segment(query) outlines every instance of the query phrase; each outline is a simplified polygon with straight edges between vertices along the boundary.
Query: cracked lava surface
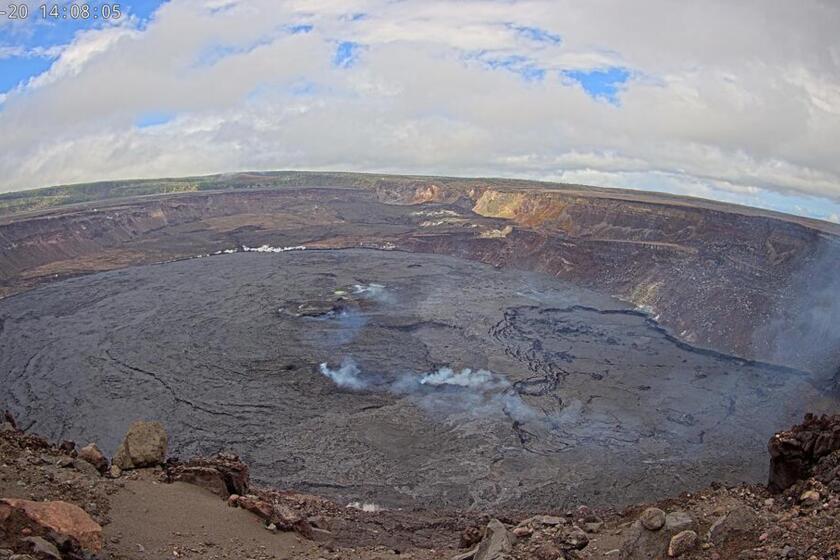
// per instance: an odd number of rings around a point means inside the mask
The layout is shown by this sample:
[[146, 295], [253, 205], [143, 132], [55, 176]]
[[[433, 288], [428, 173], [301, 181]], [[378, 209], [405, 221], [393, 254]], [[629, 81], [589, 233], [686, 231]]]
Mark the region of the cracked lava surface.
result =
[[[53, 438], [94, 441], [111, 453], [130, 422], [138, 418], [162, 420], [170, 434], [173, 454], [187, 456], [231, 449], [252, 465], [257, 481], [386, 506], [561, 508], [584, 496], [593, 504], [626, 504], [703, 486], [713, 481], [763, 480], [766, 441], [773, 432], [796, 421], [806, 409], [817, 413], [837, 405], [806, 373], [746, 361], [683, 344], [630, 305], [540, 274], [500, 269], [447, 256], [351, 249], [258, 254], [240, 253], [123, 269], [61, 281], [0, 301], [0, 397], [20, 417], [33, 421], [32, 429]], [[441, 368], [472, 369], [469, 383], [429, 384], [417, 381]], [[321, 373], [320, 364], [335, 372], [347, 358], [354, 360], [355, 387], [340, 386]]]

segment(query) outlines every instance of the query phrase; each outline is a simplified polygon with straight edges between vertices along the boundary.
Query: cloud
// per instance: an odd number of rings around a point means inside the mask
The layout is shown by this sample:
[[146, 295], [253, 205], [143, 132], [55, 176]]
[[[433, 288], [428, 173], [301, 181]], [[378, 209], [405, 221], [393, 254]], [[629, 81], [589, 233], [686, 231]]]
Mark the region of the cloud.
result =
[[[77, 33], [47, 71], [8, 93], [0, 106], [0, 191], [87, 180], [206, 173], [244, 169], [293, 168], [533, 177], [696, 194], [791, 210], [810, 196], [840, 205], [840, 161], [834, 151], [840, 132], [840, 49], [834, 37], [840, 25], [840, 6], [826, 1], [793, 6], [783, 0], [691, 4], [652, 0], [642, 4], [617, 1], [601, 4], [559, 1], [466, 2], [361, 0], [346, 2], [172, 0], [145, 19]], [[135, 127], [139, 117], [150, 114], [178, 116], [154, 126]], [[829, 206], [824, 217], [840, 209]]]

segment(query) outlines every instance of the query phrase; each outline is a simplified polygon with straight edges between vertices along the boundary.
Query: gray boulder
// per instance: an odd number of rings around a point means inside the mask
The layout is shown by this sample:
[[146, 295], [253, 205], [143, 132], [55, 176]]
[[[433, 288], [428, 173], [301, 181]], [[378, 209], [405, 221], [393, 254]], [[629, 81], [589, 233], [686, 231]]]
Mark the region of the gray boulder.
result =
[[668, 556], [673, 557], [679, 557], [695, 548], [697, 544], [698, 537], [695, 531], [689, 530], [682, 531], [671, 538], [668, 550]]
[[512, 550], [512, 542], [511, 537], [507, 529], [500, 521], [493, 519], [488, 523], [484, 538], [479, 544], [474, 556], [474, 560], [501, 560], [507, 557]]
[[158, 422], [136, 421], [130, 427], [122, 442], [117, 449], [112, 464], [124, 470], [161, 465], [165, 460], [168, 443], [168, 437], [162, 425]]
[[696, 530], [696, 524], [693, 518], [687, 513], [683, 511], [674, 511], [666, 515], [665, 522], [665, 529], [669, 534], [673, 535], [680, 532], [688, 530]]
[[754, 531], [757, 521], [757, 516], [753, 510], [746, 506], [738, 506], [725, 515], [717, 519], [710, 528], [707, 536], [708, 540], [718, 546], [735, 537], [742, 536]]
[[644, 510], [640, 516], [639, 520], [644, 528], [653, 531], [659, 530], [664, 526], [666, 519], [666, 515], [664, 511], [658, 508], [652, 507]]
[[625, 532], [619, 556], [620, 560], [659, 560], [666, 558], [672, 537], [682, 532], [695, 529], [697, 524], [689, 514], [677, 510], [666, 515], [662, 512], [660, 529], [656, 530], [646, 529], [642, 522], [641, 518], [628, 528]]

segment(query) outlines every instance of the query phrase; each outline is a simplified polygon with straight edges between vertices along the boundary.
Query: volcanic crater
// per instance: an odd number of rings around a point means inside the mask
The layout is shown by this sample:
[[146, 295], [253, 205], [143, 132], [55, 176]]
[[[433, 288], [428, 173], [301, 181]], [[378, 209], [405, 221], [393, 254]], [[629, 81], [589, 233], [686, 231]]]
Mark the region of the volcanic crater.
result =
[[[825, 333], [807, 329], [795, 317], [814, 299], [836, 291], [828, 271], [840, 252], [833, 226], [687, 200], [568, 186], [545, 187], [505, 182], [404, 178], [331, 177], [336, 186], [263, 188], [282, 174], [239, 178], [234, 190], [97, 201], [12, 215], [0, 222], [3, 298], [0, 302], [0, 398], [37, 431], [55, 438], [96, 441], [111, 453], [132, 419], [160, 419], [170, 431], [174, 453], [188, 456], [232, 449], [244, 457], [260, 482], [390, 507], [557, 508], [579, 502], [617, 506], [724, 481], [761, 480], [766, 473], [765, 442], [773, 431], [793, 423], [806, 411], [835, 410], [834, 374], [839, 353], [831, 326], [814, 352], [805, 342]], [[819, 308], [831, 325], [838, 313], [830, 304]]]

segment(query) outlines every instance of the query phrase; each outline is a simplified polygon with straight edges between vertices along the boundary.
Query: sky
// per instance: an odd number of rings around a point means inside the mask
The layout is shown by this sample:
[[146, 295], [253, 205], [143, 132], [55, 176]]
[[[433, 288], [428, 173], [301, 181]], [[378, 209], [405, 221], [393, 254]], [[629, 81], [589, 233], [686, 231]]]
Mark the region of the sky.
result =
[[43, 18], [38, 2], [28, 1], [29, 15], [22, 21], [0, 16], [0, 192], [95, 180], [191, 175], [246, 170], [299, 169], [524, 178], [669, 192], [755, 206], [840, 222], [840, 3], [833, 0], [706, 0], [700, 3], [665, 0], [460, 0], [147, 0], [120, 2], [121, 17], [110, 19]]

